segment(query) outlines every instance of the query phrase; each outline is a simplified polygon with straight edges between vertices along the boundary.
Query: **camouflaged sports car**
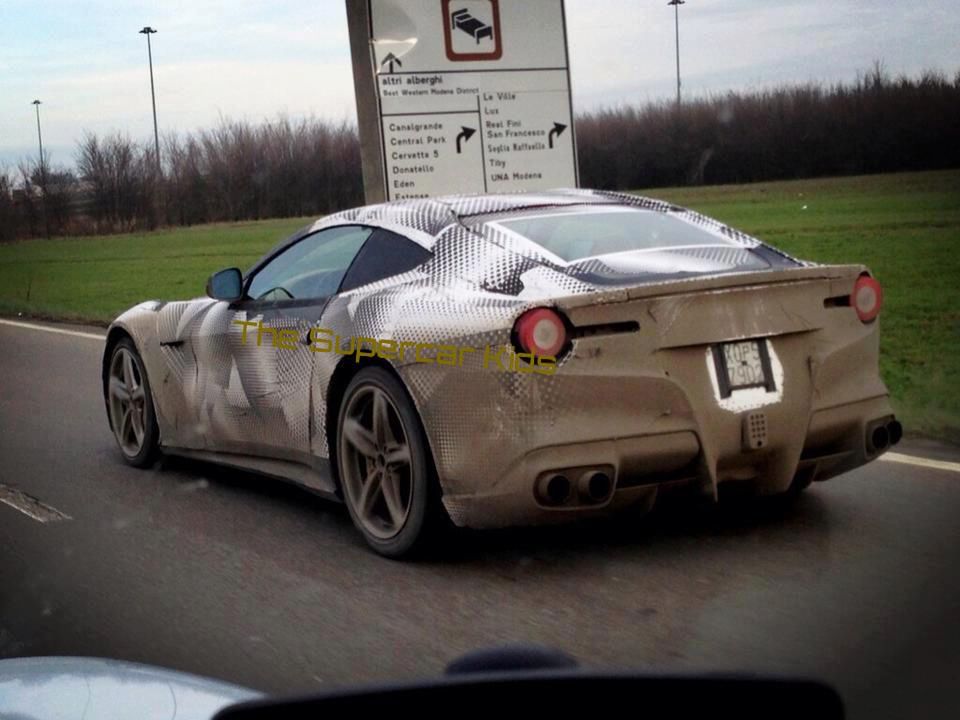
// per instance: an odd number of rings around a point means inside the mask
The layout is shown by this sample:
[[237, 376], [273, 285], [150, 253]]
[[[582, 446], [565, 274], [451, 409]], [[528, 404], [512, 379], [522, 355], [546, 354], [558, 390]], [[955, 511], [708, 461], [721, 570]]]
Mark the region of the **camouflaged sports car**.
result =
[[879, 283], [860, 265], [829, 266], [803, 262], [697, 213], [652, 199], [604, 192], [566, 190], [535, 194], [463, 196], [396, 202], [345, 211], [320, 220], [276, 246], [248, 272], [226, 269], [209, 278], [206, 299], [144, 302], [121, 315], [110, 328], [103, 363], [103, 387], [110, 425], [127, 463], [148, 466], [157, 451], [212, 461], [287, 479], [342, 501], [370, 545], [385, 556], [400, 556], [418, 547], [437, 521], [475, 527], [533, 524], [608, 513], [630, 507], [649, 508], [664, 484], [684, 483], [715, 499], [719, 483], [743, 480], [762, 494], [791, 493], [875, 459], [902, 435], [878, 372], [878, 316], [883, 298]]

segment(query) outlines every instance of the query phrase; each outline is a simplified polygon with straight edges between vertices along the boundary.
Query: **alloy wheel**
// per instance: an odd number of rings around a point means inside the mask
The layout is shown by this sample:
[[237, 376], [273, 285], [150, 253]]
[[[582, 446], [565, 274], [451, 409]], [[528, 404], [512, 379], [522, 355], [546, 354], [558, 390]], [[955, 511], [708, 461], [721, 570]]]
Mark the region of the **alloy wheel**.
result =
[[111, 424], [118, 443], [125, 455], [132, 458], [137, 456], [143, 448], [146, 436], [146, 420], [147, 416], [146, 395], [141, 367], [139, 361], [131, 351], [121, 346], [113, 356], [108, 377], [108, 392]]
[[393, 538], [402, 530], [410, 512], [413, 499], [413, 472], [408, 436], [396, 407], [386, 392], [374, 385], [362, 385], [348, 399], [340, 434], [340, 446], [343, 488], [358, 520], [366, 531], [378, 539], [387, 540]]

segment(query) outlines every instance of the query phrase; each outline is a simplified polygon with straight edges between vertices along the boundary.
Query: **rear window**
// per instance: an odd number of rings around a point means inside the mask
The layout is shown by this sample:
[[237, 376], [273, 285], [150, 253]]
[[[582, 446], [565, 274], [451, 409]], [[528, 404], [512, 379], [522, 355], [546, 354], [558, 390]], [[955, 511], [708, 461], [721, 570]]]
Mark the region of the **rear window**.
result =
[[684, 247], [721, 246], [743, 247], [727, 238], [695, 225], [674, 214], [646, 210], [619, 208], [615, 210], [560, 212], [497, 221], [490, 225], [504, 228], [526, 238], [567, 262], [595, 256], [631, 251], [672, 249]]

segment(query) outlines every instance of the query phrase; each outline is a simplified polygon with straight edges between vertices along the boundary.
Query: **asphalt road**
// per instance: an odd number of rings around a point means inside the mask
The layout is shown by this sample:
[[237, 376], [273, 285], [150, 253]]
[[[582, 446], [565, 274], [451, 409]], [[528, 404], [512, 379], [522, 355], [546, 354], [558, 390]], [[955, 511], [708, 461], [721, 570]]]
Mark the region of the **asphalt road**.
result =
[[[287, 485], [198, 463], [167, 460], [144, 472], [123, 465], [108, 428], [98, 382], [101, 340], [0, 325], [0, 484], [27, 493], [71, 518], [44, 524], [0, 503], [0, 657], [62, 654], [112, 657], [178, 668], [281, 694], [367, 682], [432, 676], [463, 651], [520, 640], [560, 647], [591, 668], [637, 668], [650, 671], [739, 670], [822, 678], [838, 688], [853, 718], [958, 716], [960, 700], [960, 472], [882, 461], [811, 489], [793, 505], [733, 501], [710, 512], [673, 503], [631, 528], [589, 527], [460, 534], [441, 557], [411, 565], [381, 559], [366, 549], [343, 508]], [[898, 452], [957, 461], [951, 449], [929, 444], [898, 447]]]

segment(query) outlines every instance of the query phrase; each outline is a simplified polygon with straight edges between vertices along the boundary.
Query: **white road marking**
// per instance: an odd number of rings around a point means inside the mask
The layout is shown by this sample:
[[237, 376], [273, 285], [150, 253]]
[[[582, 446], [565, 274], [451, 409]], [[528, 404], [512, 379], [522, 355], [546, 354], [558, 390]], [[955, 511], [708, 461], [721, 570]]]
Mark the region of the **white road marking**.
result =
[[58, 334], [81, 337], [89, 339], [105, 340], [105, 336], [96, 334], [83, 332], [50, 327], [31, 323], [20, 322], [0, 319], [0, 325], [5, 325], [48, 332]]
[[41, 523], [56, 522], [73, 519], [70, 516], [56, 509], [21, 491], [0, 483], [0, 502], [5, 504]]
[[953, 472], [960, 472], [960, 463], [937, 460], [889, 452], [879, 457], [880, 460], [916, 466]]

